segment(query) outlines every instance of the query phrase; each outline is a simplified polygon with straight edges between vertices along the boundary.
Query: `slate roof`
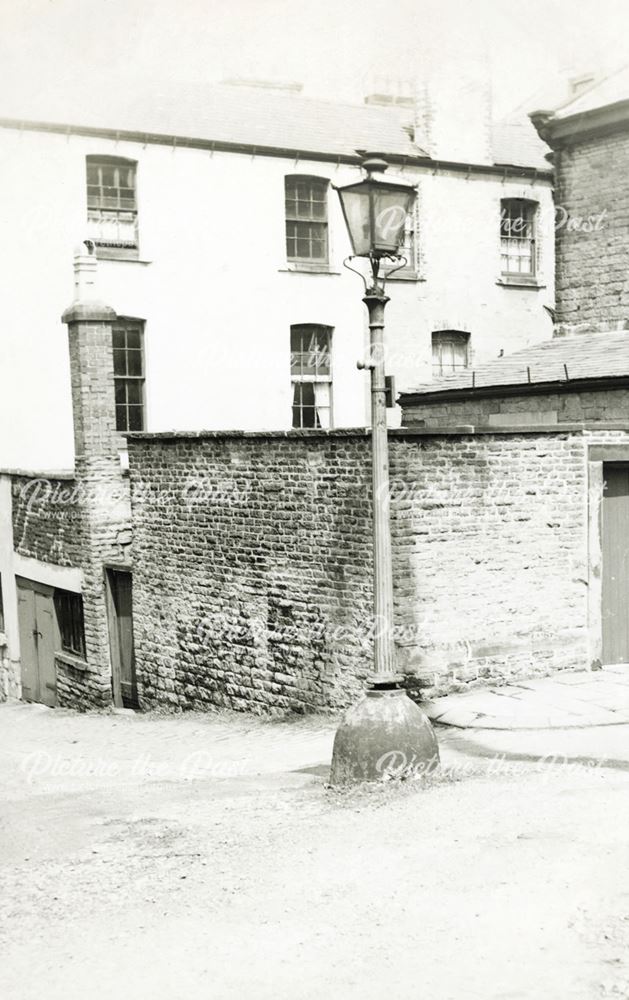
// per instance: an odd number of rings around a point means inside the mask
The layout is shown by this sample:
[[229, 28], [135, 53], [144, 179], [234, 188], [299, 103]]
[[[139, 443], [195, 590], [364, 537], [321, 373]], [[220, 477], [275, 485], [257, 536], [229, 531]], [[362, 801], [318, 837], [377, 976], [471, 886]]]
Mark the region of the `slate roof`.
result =
[[562, 119], [597, 110], [606, 106], [624, 101], [629, 99], [629, 63], [591, 86], [568, 102], [554, 111], [553, 119]]
[[[171, 83], [148, 93], [139, 90], [128, 92], [124, 100], [95, 100], [87, 89], [73, 98], [71, 116], [66, 102], [53, 94], [40, 94], [30, 103], [25, 103], [15, 94], [13, 109], [9, 94], [3, 97], [0, 121], [7, 121], [126, 132], [157, 137], [179, 138], [182, 144], [198, 142], [290, 151], [333, 158], [339, 156], [356, 158], [356, 150], [375, 151], [394, 157], [430, 158], [420, 134], [413, 135], [413, 110], [407, 107], [345, 104], [248, 88], [223, 85], [185, 87]], [[526, 117], [495, 124], [492, 134], [493, 163], [549, 170], [549, 165], [543, 158], [547, 149]]]
[[495, 164], [506, 165], [536, 167], [541, 170], [549, 171], [551, 167], [545, 156], [550, 152], [550, 148], [541, 139], [528, 117], [514, 117], [494, 124], [492, 131], [492, 146], [493, 160]]
[[10, 117], [32, 122], [62, 124], [211, 142], [314, 153], [356, 157], [356, 150], [377, 151], [391, 155], [415, 157], [427, 155], [420, 145], [415, 144], [406, 125], [409, 117], [408, 109], [384, 108], [371, 105], [350, 105], [223, 85], [184, 88], [171, 85], [148, 93], [130, 92], [124, 102], [84, 100], [81, 105], [81, 94], [73, 102], [70, 122], [66, 106], [56, 106], [54, 100], [38, 99], [35, 107], [22, 109]]
[[410, 395], [444, 393], [466, 389], [480, 389], [490, 387], [526, 385], [530, 383], [563, 383], [576, 380], [629, 376], [629, 330], [607, 333], [585, 334], [553, 338], [478, 367], [442, 381], [421, 386], [403, 394], [403, 398]]

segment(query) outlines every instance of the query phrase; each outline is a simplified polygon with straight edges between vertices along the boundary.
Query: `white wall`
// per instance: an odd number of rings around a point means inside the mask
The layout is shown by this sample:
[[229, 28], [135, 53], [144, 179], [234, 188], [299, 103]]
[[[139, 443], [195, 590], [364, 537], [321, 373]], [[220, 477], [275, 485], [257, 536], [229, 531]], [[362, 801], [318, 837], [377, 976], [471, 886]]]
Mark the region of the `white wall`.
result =
[[[119, 313], [146, 320], [147, 429], [289, 428], [291, 419], [289, 332], [291, 323], [323, 323], [333, 327], [334, 422], [339, 427], [366, 423], [369, 376], [356, 370], [355, 361], [365, 353], [366, 321], [361, 281], [341, 266], [349, 246], [335, 192], [330, 192], [330, 246], [332, 274], [293, 273], [286, 267], [284, 238], [284, 175], [297, 172], [326, 176], [339, 185], [358, 179], [358, 168], [264, 157], [0, 128], [2, 324], [0, 328], [0, 468], [57, 469], [72, 467], [73, 457], [67, 333], [59, 318], [71, 301], [73, 248], [86, 236], [85, 155], [103, 153], [137, 159], [140, 261], [100, 261], [99, 276], [102, 298]], [[547, 288], [543, 291], [507, 289], [495, 285], [499, 274], [498, 222], [501, 197], [520, 194], [522, 189], [500, 180], [406, 171], [407, 179], [420, 182], [423, 282], [391, 282], [387, 321], [391, 371], [400, 390], [430, 379], [430, 331], [450, 327], [470, 330], [477, 361], [551, 336], [551, 322], [541, 305], [552, 301], [552, 231], [543, 256]], [[550, 203], [550, 187], [539, 184], [526, 195]]]
[[[389, 311], [392, 359], [398, 371], [398, 389], [412, 388], [420, 382], [431, 382], [431, 333], [437, 330], [452, 329], [470, 332], [474, 366], [499, 356], [502, 350], [506, 355], [552, 336], [552, 320], [545, 307], [554, 305], [554, 242], [552, 193], [548, 183], [506, 180], [490, 175], [482, 175], [466, 180], [464, 175], [444, 171], [437, 174], [425, 173], [419, 177], [421, 275], [425, 279], [402, 293], [395, 284]], [[501, 199], [525, 197], [539, 202], [538, 265], [537, 277], [539, 288], [507, 287], [501, 283], [499, 227]]]

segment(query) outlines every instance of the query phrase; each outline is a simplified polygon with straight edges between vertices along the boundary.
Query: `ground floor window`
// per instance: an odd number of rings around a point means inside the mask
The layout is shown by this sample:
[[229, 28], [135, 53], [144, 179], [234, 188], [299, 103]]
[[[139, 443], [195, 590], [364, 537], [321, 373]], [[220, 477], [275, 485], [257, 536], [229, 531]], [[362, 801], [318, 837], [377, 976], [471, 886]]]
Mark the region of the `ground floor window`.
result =
[[56, 590], [54, 596], [54, 603], [61, 640], [61, 645], [63, 650], [84, 659], [86, 655], [84, 629], [83, 603], [81, 595], [63, 590]]
[[470, 333], [450, 330], [432, 332], [432, 367], [433, 377], [440, 377], [454, 374], [469, 367], [470, 359]]

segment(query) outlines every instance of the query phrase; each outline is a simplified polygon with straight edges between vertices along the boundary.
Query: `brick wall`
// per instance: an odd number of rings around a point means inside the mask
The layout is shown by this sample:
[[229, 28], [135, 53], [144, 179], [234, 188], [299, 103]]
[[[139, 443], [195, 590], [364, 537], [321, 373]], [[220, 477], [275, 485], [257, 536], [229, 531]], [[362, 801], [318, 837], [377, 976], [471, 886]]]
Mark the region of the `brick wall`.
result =
[[[370, 666], [372, 609], [369, 439], [362, 431], [337, 433], [144, 435], [129, 441], [134, 533], [134, 622], [141, 705], [199, 708], [209, 704], [259, 711], [341, 708], [362, 690]], [[391, 433], [391, 501], [397, 650], [409, 689], [424, 698], [486, 680], [529, 676], [587, 664], [587, 498], [585, 438], [581, 432], [450, 434], [405, 430]]]
[[599, 329], [629, 328], [629, 252], [627, 244], [627, 222], [629, 208], [629, 130], [613, 134], [578, 137], [566, 147], [555, 151], [557, 220], [556, 239], [556, 316], [559, 332], [581, 331], [588, 332]]
[[547, 394], [484, 398], [476, 394], [465, 400], [446, 399], [442, 402], [430, 402], [417, 406], [405, 406], [402, 400], [404, 426], [411, 426], [423, 422], [427, 425], [452, 426], [467, 424], [479, 426], [533, 423], [539, 424], [560, 423], [626, 421], [629, 410], [629, 390], [610, 390], [591, 392], [564, 392]]

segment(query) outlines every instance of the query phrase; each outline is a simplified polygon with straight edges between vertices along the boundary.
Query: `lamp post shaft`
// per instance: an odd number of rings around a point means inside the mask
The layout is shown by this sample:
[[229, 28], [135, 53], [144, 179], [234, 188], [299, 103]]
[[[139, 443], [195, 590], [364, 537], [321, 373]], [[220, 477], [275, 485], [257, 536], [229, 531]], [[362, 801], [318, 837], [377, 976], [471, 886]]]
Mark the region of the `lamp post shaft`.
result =
[[373, 507], [374, 632], [374, 666], [373, 685], [378, 686], [394, 685], [397, 680], [393, 635], [393, 599], [390, 520], [389, 515], [389, 470], [384, 349], [384, 311], [389, 298], [377, 289], [368, 290], [364, 299], [369, 315], [371, 384], [372, 483]]
[[384, 311], [389, 298], [374, 284], [363, 298], [369, 313], [370, 343], [373, 506], [374, 634], [374, 667], [370, 684], [363, 697], [349, 709], [336, 732], [330, 772], [330, 783], [334, 788], [391, 777], [385, 762], [392, 759], [410, 762], [411, 774], [416, 767], [431, 773], [439, 764], [439, 749], [430, 721], [417, 704], [410, 700], [396, 671], [395, 647], [393, 640], [393, 599], [390, 520], [388, 447], [384, 355]]

